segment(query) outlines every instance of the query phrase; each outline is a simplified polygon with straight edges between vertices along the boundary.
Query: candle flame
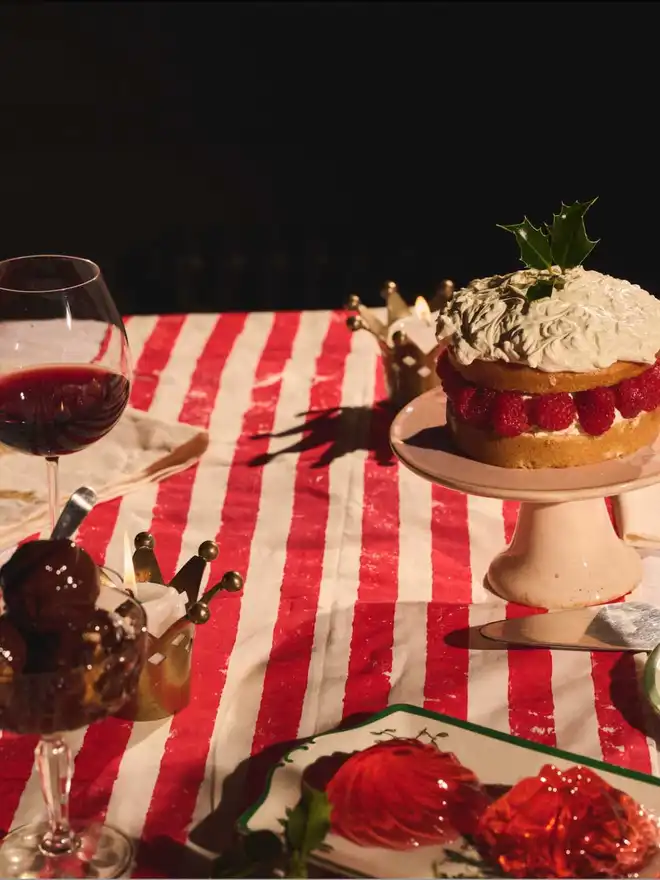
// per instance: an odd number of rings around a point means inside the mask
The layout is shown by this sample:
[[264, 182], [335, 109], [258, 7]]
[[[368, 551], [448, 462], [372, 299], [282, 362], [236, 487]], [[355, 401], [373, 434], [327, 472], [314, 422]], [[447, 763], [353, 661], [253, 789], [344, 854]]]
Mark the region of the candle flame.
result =
[[424, 297], [418, 296], [415, 301], [413, 308], [413, 315], [429, 324], [431, 323], [431, 310], [428, 303]]
[[132, 558], [131, 544], [128, 533], [124, 532], [124, 571], [123, 573], [124, 587], [136, 594], [136, 576]]

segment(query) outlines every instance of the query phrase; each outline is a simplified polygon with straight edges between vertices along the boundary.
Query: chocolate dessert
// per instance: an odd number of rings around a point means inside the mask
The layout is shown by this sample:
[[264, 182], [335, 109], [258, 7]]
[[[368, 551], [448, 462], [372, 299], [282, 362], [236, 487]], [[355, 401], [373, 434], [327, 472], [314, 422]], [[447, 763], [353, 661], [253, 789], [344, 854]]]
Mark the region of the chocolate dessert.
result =
[[96, 607], [100, 592], [98, 569], [89, 555], [68, 540], [52, 541], [31, 541], [20, 547], [0, 571], [0, 581], [7, 613], [0, 617], [0, 728], [21, 732], [47, 732], [75, 729], [119, 709], [135, 688], [144, 659], [145, 634], [144, 621], [131, 602], [131, 614], [122, 615], [121, 592], [113, 590], [118, 599], [116, 612]]
[[1, 616], [0, 621], [0, 684], [11, 681], [15, 675], [21, 672], [25, 666], [27, 649], [25, 641], [17, 629], [12, 624], [6, 616]]
[[74, 616], [87, 615], [93, 610], [99, 595], [99, 575], [97, 567], [85, 550], [65, 539], [55, 541], [43, 540], [28, 542], [18, 549], [0, 571], [0, 584], [8, 611], [13, 621], [22, 629], [40, 633], [58, 632]]

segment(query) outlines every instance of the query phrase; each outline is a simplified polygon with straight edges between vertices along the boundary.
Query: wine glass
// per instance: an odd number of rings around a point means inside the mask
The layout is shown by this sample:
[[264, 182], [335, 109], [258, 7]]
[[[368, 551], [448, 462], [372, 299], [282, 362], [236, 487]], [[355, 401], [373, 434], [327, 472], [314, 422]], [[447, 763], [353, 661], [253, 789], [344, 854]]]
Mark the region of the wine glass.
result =
[[0, 442], [21, 452], [44, 457], [47, 464], [49, 510], [52, 530], [58, 511], [58, 462], [60, 456], [74, 453], [97, 441], [110, 431], [120, 418], [128, 402], [132, 375], [127, 337], [122, 321], [97, 265], [89, 260], [73, 256], [35, 255], [0, 261]]
[[0, 877], [70, 878], [79, 877], [122, 877], [132, 862], [134, 850], [129, 838], [113, 826], [96, 824], [88, 827], [76, 827], [69, 822], [69, 794], [73, 772], [73, 758], [62, 732], [76, 730], [120, 710], [134, 694], [146, 657], [147, 632], [145, 615], [141, 606], [124, 591], [104, 586], [95, 607], [111, 614], [116, 629], [123, 634], [120, 641], [107, 640], [101, 627], [101, 644], [85, 665], [53, 671], [6, 674], [0, 674], [0, 729], [21, 734], [38, 734], [41, 738], [35, 750], [35, 762], [47, 811], [47, 821], [22, 826], [10, 832], [0, 844]]

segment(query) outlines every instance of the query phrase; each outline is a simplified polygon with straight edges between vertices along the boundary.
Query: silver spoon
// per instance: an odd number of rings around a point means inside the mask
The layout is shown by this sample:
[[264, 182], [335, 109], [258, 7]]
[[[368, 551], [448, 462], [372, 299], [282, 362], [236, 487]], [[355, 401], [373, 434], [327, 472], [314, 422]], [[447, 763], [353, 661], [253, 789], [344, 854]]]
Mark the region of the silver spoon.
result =
[[51, 540], [70, 538], [76, 531], [84, 519], [89, 513], [97, 501], [97, 494], [91, 487], [84, 486], [77, 489], [68, 500], [61, 512], [50, 537]]

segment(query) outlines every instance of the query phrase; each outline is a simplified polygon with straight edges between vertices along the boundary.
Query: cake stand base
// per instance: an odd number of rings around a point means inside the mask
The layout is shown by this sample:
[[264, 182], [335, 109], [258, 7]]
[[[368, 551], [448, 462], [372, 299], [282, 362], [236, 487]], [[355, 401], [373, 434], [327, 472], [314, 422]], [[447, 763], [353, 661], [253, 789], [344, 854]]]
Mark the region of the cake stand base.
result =
[[491, 589], [507, 601], [547, 609], [562, 609], [582, 607], [609, 602], [628, 593], [640, 583], [642, 576], [641, 559], [635, 550], [623, 543], [614, 531], [605, 503], [601, 498], [560, 503], [522, 503], [511, 545], [494, 559], [489, 568], [487, 578]]
[[527, 470], [496, 467], [466, 458], [454, 446], [446, 422], [446, 398], [440, 388], [419, 396], [398, 414], [392, 423], [390, 437], [393, 450], [403, 464], [425, 479], [465, 494], [521, 502], [520, 514], [511, 546], [496, 557], [490, 565], [487, 578], [492, 590], [508, 601], [544, 609], [567, 609], [609, 602], [628, 593], [642, 580], [642, 564], [636, 550], [623, 543], [616, 535], [603, 499], [660, 482], [660, 439], [630, 456], [597, 464], [571, 468]]

